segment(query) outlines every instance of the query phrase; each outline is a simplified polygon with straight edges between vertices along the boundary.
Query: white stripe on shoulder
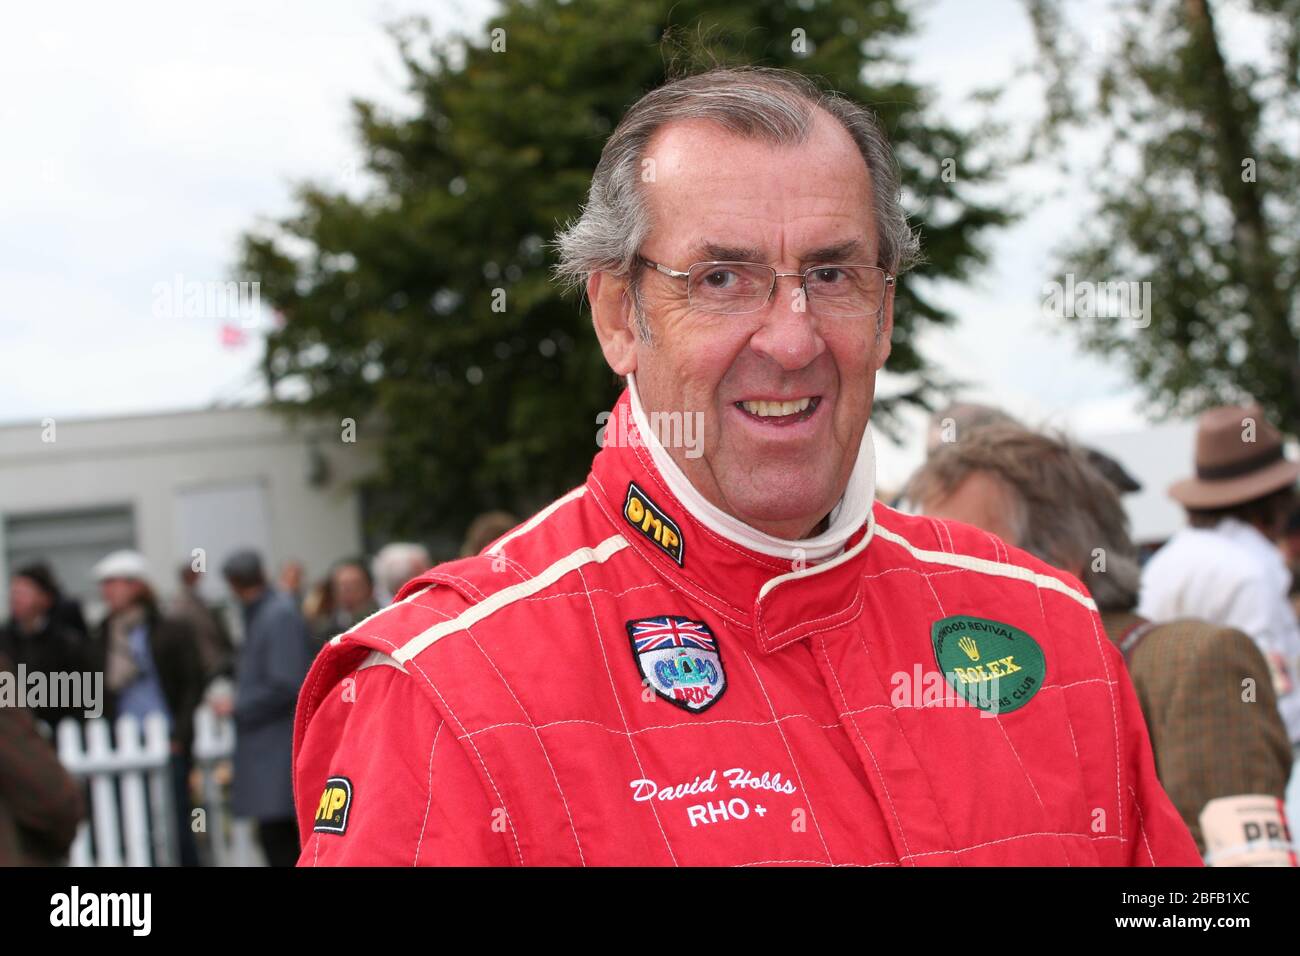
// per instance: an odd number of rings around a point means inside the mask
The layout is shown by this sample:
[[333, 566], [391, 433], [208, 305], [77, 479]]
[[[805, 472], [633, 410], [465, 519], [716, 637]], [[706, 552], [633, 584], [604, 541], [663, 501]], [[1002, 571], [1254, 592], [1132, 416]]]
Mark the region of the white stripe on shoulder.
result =
[[411, 639], [393, 654], [395, 661], [404, 664], [447, 634], [466, 629], [516, 601], [526, 598], [543, 590], [570, 572], [590, 563], [602, 563], [629, 546], [627, 540], [619, 533], [606, 539], [593, 548], [581, 548], [553, 563], [535, 577], [493, 593], [454, 618], [439, 623]]
[[1055, 591], [1072, 599], [1090, 610], [1097, 611], [1096, 603], [1089, 597], [1052, 576], [1038, 573], [1021, 566], [993, 561], [965, 554], [926, 550], [918, 548], [902, 536], [877, 524], [876, 535], [902, 547], [919, 560], [931, 563], [952, 566], [979, 573], [1025, 581], [1043, 589]]
[[361, 670], [376, 666], [388, 666], [399, 670], [406, 674], [405, 668], [389, 655], [379, 650], [373, 650], [362, 662], [357, 668], [358, 673]]
[[344, 636], [355, 631], [373, 619], [393, 609], [411, 601], [437, 585], [430, 584], [414, 592], [400, 601], [379, 609], [362, 620], [344, 632], [330, 639], [328, 643], [333, 644], [339, 644]]
[[586, 490], [586, 485], [581, 485], [551, 503], [527, 521], [500, 539], [484, 553], [489, 554], [498, 554], [503, 546], [517, 537], [530, 531], [545, 520], [559, 508], [567, 503], [583, 496]]

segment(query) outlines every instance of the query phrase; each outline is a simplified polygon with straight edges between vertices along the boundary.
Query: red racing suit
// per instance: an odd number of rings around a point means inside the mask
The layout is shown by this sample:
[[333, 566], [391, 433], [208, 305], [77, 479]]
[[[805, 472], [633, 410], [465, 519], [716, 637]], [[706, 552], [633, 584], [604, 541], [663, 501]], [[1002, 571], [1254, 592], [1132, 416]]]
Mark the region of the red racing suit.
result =
[[[710, 507], [687, 490], [637, 416], [597, 454], [588, 481], [474, 557], [438, 566], [408, 583], [392, 604], [329, 643], [315, 661], [299, 698], [294, 741], [295, 791], [303, 849], [299, 865], [1200, 865], [1195, 845], [1156, 777], [1147, 731], [1120, 654], [1106, 637], [1092, 600], [1077, 580], [969, 525], [908, 516], [875, 501], [869, 430], [858, 466], [871, 472], [858, 524], [831, 558], [764, 553], [703, 512]], [[614, 413], [627, 419], [627, 392]]]

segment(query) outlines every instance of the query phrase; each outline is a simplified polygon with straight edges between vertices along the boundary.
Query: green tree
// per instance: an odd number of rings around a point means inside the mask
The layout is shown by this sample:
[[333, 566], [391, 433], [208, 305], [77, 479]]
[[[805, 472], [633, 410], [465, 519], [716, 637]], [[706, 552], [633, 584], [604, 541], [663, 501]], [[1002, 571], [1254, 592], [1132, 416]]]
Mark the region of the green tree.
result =
[[[578, 212], [605, 139], [630, 103], [668, 77], [709, 65], [753, 64], [801, 69], [877, 110], [899, 153], [912, 216], [924, 233], [925, 277], [959, 279], [983, 261], [981, 233], [1008, 220], [1003, 211], [970, 198], [970, 190], [991, 178], [990, 163], [975, 160], [981, 138], [931, 118], [924, 91], [905, 80], [894, 47], [914, 29], [908, 3], [829, 0], [740, 4], [691, 0], [507, 0], [480, 36], [434, 41], [426, 25], [408, 23], [395, 31], [417, 108], [405, 116], [355, 101], [356, 129], [371, 189], [360, 199], [310, 183], [299, 187], [296, 214], [242, 238], [241, 267], [285, 320], [268, 338], [263, 372], [285, 409], [383, 421], [383, 469], [373, 483], [380, 532], [458, 534], [478, 510], [504, 506], [525, 514], [583, 479], [595, 451], [596, 417], [618, 394], [581, 303], [550, 281], [551, 241], [558, 226]], [[927, 403], [936, 384], [914, 343], [922, 325], [952, 321], [913, 280], [903, 282], [898, 296], [891, 370], [907, 376], [897, 402]], [[888, 426], [891, 403], [883, 402], [877, 419]]]
[[[1105, 22], [1073, 23], [1062, 0], [1026, 0], [1049, 77], [1047, 139], [1060, 154], [1077, 150], [1082, 129], [1098, 157], [1090, 179], [1096, 207], [1060, 251], [1058, 271], [1094, 281], [1151, 282], [1149, 326], [1094, 315], [1072, 319], [1084, 346], [1101, 354], [1121, 358], [1160, 414], [1189, 414], [1217, 404], [1254, 398], [1283, 429], [1300, 436], [1300, 315], [1296, 291], [1300, 269], [1300, 29], [1300, 0], [1243, 0], [1213, 4], [1208, 0], [1123, 0]], [[1224, 16], [1270, 39], [1270, 48], [1253, 62], [1231, 63], [1225, 53]], [[1080, 39], [1111, 34], [1112, 45], [1080, 48]]]

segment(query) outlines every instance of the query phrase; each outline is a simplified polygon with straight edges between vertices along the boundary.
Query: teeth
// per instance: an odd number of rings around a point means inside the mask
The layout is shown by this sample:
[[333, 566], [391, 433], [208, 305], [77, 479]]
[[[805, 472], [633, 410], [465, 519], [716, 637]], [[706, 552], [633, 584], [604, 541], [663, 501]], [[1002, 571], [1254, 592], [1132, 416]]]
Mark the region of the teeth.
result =
[[772, 417], [793, 415], [802, 412], [810, 406], [812, 399], [808, 397], [790, 401], [744, 401], [740, 403], [743, 409], [750, 413], [759, 417]]

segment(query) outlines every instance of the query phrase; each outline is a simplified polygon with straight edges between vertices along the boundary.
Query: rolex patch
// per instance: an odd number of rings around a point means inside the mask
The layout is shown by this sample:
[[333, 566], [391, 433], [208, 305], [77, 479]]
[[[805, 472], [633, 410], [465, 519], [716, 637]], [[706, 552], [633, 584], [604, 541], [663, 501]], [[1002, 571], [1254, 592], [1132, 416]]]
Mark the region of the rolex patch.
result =
[[726, 688], [726, 677], [716, 639], [706, 624], [683, 617], [667, 615], [629, 621], [626, 625], [635, 658], [645, 681], [660, 697], [690, 712], [700, 712], [715, 704]]
[[970, 704], [990, 713], [1003, 714], [1014, 712], [1029, 702], [1045, 682], [1045, 659], [1041, 646], [1026, 632], [1005, 623], [966, 615], [957, 615], [937, 620], [932, 627], [932, 639], [936, 660], [948, 683]]
[[352, 782], [346, 777], [336, 776], [328, 779], [321, 797], [315, 817], [314, 832], [345, 834], [353, 792]]
[[671, 557], [680, 566], [684, 564], [684, 544], [679, 527], [633, 482], [629, 485], [623, 513], [626, 520], [644, 537]]

